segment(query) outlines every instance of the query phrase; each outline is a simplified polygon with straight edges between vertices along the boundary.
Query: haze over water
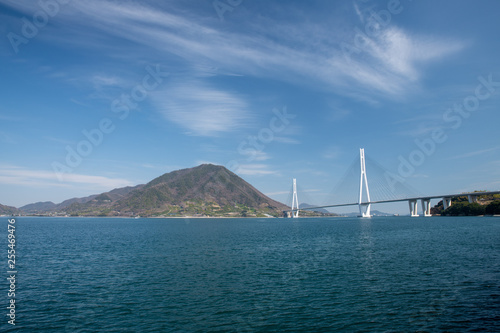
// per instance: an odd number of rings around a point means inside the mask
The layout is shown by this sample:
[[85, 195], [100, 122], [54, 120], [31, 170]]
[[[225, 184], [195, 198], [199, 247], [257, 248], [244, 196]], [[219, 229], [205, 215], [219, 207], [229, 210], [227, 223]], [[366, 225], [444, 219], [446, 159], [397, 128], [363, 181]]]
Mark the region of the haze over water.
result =
[[[482, 330], [491, 332], [500, 330], [500, 219], [484, 217], [442, 217], [418, 218], [400, 217], [295, 219], [177, 219], [46, 218], [17, 218], [18, 262], [17, 324], [14, 330], [2, 319], [0, 331], [33, 332], [41, 331], [68, 332], [209, 332], [213, 331], [260, 332], [286, 331], [293, 332], [372, 331], [449, 331]], [[5, 237], [0, 240], [2, 248], [7, 248]], [[5, 310], [5, 296], [0, 305]]]

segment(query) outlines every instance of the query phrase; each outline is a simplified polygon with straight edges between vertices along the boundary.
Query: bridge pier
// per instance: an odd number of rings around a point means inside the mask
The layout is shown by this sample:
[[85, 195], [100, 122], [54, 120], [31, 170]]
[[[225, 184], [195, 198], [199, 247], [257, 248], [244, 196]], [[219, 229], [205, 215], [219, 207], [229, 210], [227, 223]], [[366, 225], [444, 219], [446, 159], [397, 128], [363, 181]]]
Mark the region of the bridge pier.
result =
[[418, 217], [419, 215], [417, 210], [418, 206], [418, 202], [415, 198], [414, 200], [410, 200], [408, 201], [409, 205], [410, 215], [412, 217]]
[[421, 199], [422, 209], [425, 217], [427, 217], [431, 216], [431, 211], [430, 213], [431, 207], [430, 202], [431, 200], [427, 198], [423, 199]]
[[468, 196], [468, 201], [469, 203], [473, 203], [477, 202], [477, 197], [479, 196], [470, 194]]
[[371, 217], [371, 211], [370, 213], [371, 208], [371, 204], [359, 204], [360, 216], [365, 218], [367, 217]]
[[451, 206], [452, 204], [451, 197], [444, 197], [443, 200], [443, 206], [444, 210], [445, 210]]

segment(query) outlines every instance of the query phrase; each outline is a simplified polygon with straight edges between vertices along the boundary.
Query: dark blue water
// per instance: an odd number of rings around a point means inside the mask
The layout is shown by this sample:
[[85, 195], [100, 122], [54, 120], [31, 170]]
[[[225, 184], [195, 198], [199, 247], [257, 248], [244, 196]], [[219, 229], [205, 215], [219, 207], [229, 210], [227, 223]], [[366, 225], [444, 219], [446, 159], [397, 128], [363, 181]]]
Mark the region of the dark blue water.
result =
[[[500, 331], [500, 218], [414, 218], [398, 217], [365, 219], [347, 218], [315, 219], [154, 219], [31, 218], [17, 218], [17, 253], [16, 332], [301, 332], [363, 331], [367, 332]], [[7, 218], [1, 218], [0, 251], [7, 261]], [[5, 292], [0, 292], [0, 306], [6, 314], [8, 284], [3, 282]], [[12, 328], [2, 312], [0, 330], [9, 332]], [[0, 271], [5, 278], [7, 269], [5, 264]]]

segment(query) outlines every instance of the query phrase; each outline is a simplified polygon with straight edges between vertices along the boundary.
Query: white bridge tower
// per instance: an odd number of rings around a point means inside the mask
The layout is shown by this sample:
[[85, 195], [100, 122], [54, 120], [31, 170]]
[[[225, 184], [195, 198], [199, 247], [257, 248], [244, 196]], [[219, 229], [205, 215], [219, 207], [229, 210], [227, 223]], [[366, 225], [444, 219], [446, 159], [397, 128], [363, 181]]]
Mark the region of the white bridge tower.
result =
[[[362, 147], [360, 150], [360, 159], [361, 173], [360, 180], [359, 197], [358, 204], [361, 217], [371, 217], [370, 213], [371, 203], [367, 179], [364, 150]], [[362, 203], [363, 197], [363, 183], [366, 191], [367, 201], [366, 203]]]
[[[293, 182], [293, 192], [292, 203], [291, 210], [292, 208], [291, 215], [294, 218], [298, 218], [299, 216], [299, 205], [297, 193], [296, 179], [294, 177]], [[293, 210], [297, 209], [296, 210], [296, 211]], [[296, 209], [295, 207], [296, 205]]]

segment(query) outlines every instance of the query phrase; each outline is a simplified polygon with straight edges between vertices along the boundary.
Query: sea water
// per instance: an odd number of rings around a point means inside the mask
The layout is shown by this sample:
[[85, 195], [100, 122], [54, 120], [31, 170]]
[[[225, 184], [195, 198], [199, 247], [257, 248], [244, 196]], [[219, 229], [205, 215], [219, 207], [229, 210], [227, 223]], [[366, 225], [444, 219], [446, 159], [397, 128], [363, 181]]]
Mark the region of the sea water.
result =
[[[346, 332], [474, 331], [500, 331], [500, 217], [374, 217], [370, 219], [352, 218], [244, 219], [132, 219], [110, 218], [45, 218], [17, 217], [16, 222], [16, 327], [7, 323], [8, 283], [5, 278], [0, 298], [2, 311], [0, 331], [33, 332]], [[5, 254], [4, 267], [0, 272], [7, 277], [7, 218], [1, 217], [0, 252]]]

